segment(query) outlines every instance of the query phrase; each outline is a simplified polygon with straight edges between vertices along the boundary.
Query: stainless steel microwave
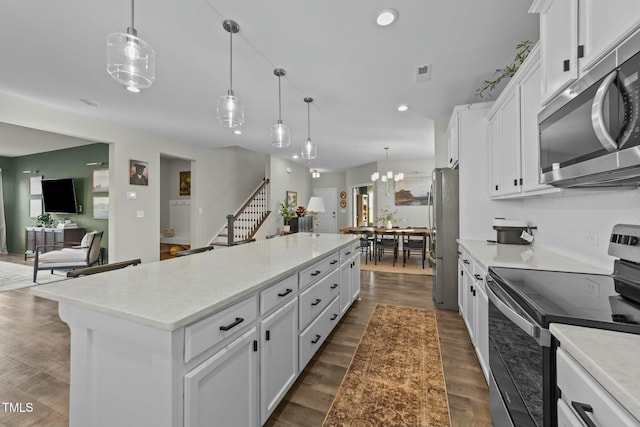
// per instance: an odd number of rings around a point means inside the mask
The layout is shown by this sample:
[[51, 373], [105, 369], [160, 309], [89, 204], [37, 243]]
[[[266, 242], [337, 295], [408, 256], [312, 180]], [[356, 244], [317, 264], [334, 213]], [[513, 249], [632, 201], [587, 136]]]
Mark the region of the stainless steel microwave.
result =
[[587, 73], [570, 86], [539, 113], [538, 117], [540, 142], [540, 182], [560, 187], [591, 187], [636, 186], [640, 185], [640, 33], [629, 39], [608, 55]]

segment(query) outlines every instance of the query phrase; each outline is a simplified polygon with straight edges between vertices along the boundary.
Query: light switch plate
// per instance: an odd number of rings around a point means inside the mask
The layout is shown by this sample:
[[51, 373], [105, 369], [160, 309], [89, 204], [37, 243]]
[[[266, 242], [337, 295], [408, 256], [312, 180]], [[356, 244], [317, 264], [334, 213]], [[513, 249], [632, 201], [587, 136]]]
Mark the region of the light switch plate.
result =
[[139, 210], [138, 212], [137, 210], [137, 216], [138, 218], [142, 218], [146, 215], [145, 214], [143, 210]]
[[136, 199], [137, 195], [136, 192], [127, 192], [127, 198], [130, 199]]

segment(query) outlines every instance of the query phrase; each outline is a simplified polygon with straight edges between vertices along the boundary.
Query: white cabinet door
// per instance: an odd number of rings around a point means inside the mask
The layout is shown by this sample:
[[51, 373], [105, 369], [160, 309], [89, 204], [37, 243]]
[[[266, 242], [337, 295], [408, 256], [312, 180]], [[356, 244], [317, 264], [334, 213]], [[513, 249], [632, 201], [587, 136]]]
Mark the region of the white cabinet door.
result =
[[346, 312], [351, 304], [351, 280], [352, 276], [351, 269], [352, 260], [350, 258], [340, 266], [340, 294], [339, 298], [340, 302], [340, 308], [341, 318]]
[[506, 195], [520, 192], [520, 142], [521, 138], [520, 129], [520, 92], [517, 85], [512, 92], [507, 96], [501, 109], [501, 149], [502, 185], [501, 194]]
[[489, 194], [493, 197], [502, 194], [502, 176], [501, 153], [501, 138], [502, 134], [501, 129], [502, 123], [501, 118], [502, 116], [501, 111], [497, 111], [494, 116], [490, 120], [488, 126], [488, 132], [490, 156], [489, 179], [490, 190]]
[[579, 5], [580, 43], [584, 52], [584, 56], [580, 61], [580, 71], [586, 71], [597, 62], [619, 42], [633, 31], [637, 26], [640, 19], [640, 0], [581, 0]]
[[184, 417], [185, 427], [200, 427], [212, 424], [213, 419], [217, 425], [226, 426], [259, 426], [258, 413], [258, 374], [257, 329], [254, 327], [239, 338], [218, 352], [184, 376]]
[[351, 302], [355, 301], [358, 297], [360, 293], [360, 256], [356, 251], [356, 254], [352, 260], [350, 271], [351, 272], [350, 289]]
[[541, 51], [543, 71], [542, 88], [543, 103], [547, 103], [578, 77], [577, 55], [578, 35], [578, 0], [555, 0], [549, 1], [546, 10], [542, 12], [540, 18], [542, 47]]
[[261, 363], [260, 367], [261, 389], [261, 420], [263, 424], [279, 403], [295, 380], [298, 373], [298, 333], [297, 316], [298, 301], [295, 297], [289, 302], [261, 322]]

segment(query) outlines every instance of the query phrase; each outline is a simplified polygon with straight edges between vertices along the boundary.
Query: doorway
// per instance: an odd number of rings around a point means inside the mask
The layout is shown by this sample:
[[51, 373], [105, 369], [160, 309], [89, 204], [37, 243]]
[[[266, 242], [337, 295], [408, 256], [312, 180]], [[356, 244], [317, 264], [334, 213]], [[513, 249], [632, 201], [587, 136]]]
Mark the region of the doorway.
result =
[[314, 190], [314, 196], [322, 197], [325, 209], [325, 212], [317, 214], [317, 233], [337, 233], [337, 220], [336, 216], [337, 206], [337, 188], [321, 188]]
[[192, 214], [191, 209], [191, 169], [192, 161], [167, 155], [161, 155], [160, 162], [160, 260], [173, 258], [173, 252], [191, 248], [191, 232], [192, 228], [191, 221]]
[[372, 185], [362, 185], [358, 186], [351, 187], [352, 195], [352, 203], [353, 209], [352, 213], [351, 224], [356, 227], [364, 227], [373, 226], [374, 222], [374, 193]]

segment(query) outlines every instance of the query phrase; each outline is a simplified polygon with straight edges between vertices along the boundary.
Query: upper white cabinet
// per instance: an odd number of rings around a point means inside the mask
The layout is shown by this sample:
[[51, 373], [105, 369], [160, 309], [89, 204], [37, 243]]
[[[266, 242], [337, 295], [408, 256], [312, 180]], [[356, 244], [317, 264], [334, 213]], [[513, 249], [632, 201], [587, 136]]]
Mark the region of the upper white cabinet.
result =
[[488, 133], [490, 156], [489, 193], [492, 198], [519, 197], [538, 194], [542, 191], [558, 191], [552, 187], [539, 184], [539, 139], [537, 115], [541, 107], [540, 100], [540, 80], [541, 74], [539, 45], [535, 45], [528, 57], [497, 99], [489, 113]]
[[637, 28], [640, 22], [640, 0], [535, 0], [529, 12], [540, 13], [540, 25], [542, 69], [542, 104], [548, 103], [572, 82], [598, 62], [606, 54]]

